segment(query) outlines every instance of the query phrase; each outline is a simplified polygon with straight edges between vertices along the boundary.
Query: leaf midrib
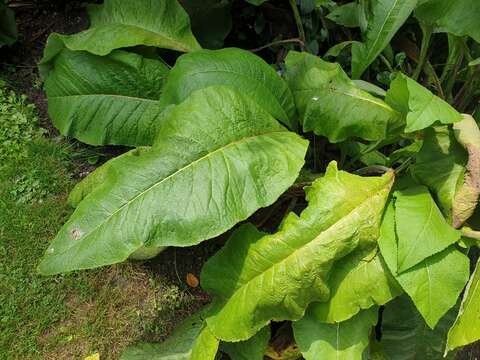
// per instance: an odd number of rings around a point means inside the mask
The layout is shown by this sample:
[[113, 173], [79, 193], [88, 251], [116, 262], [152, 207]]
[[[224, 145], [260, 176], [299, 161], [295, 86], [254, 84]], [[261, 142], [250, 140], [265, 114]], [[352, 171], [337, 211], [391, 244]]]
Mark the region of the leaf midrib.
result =
[[284, 262], [292, 256], [298, 252], [302, 250], [307, 246], [313, 242], [318, 238], [325, 232], [336, 226], [339, 222], [348, 217], [356, 210], [362, 207], [370, 200], [375, 197], [379, 196], [380, 193], [385, 190], [387, 184], [383, 184], [381, 189], [375, 192], [371, 197], [367, 197], [356, 206], [351, 209], [347, 214], [336, 221], [329, 227], [319, 233], [316, 237], [297, 248], [293, 252], [289, 254], [278, 262], [274, 263], [270, 266], [247, 281], [233, 291], [231, 296], [227, 300], [231, 299], [237, 293], [243, 290], [244, 287], [248, 285], [252, 282], [257, 278], [263, 275], [271, 269], [279, 264]]
[[159, 103], [159, 100], [151, 99], [147, 98], [143, 98], [131, 96], [115, 94], [106, 94], [98, 93], [96, 94], [81, 94], [71, 95], [55, 96], [51, 96], [47, 99], [49, 100], [62, 99], [66, 98], [85, 97], [98, 97], [96, 96], [109, 97], [127, 99], [129, 99], [137, 101], [141, 101]]
[[[103, 226], [107, 223], [118, 213], [128, 206], [133, 202], [156, 187], [185, 170], [189, 168], [215, 154], [232, 146], [255, 139], [265, 136], [282, 133], [289, 134], [289, 132], [285, 130], [281, 130], [277, 131], [274, 131], [258, 134], [252, 136], [248, 136], [235, 141], [229, 143], [216, 149], [209, 153], [195, 160], [175, 171], [171, 174], [150, 186], [146, 189], [142, 191], [124, 204], [107, 217], [98, 225], [92, 229], [87, 233], [80, 239], [81, 241], [75, 243], [74, 245], [81, 244], [98, 229]], [[57, 253], [53, 256], [57, 257], [71, 250], [70, 249], [74, 246], [67, 248], [62, 252]]]

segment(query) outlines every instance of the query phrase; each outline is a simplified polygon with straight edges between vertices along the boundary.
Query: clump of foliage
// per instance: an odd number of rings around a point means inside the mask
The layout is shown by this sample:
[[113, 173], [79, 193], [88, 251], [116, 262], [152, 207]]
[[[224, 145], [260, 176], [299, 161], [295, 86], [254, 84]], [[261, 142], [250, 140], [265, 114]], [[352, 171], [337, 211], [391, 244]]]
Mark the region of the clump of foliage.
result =
[[37, 138], [43, 134], [43, 130], [38, 127], [38, 119], [34, 105], [27, 103], [27, 97], [24, 95], [19, 96], [7, 88], [6, 83], [0, 80], [0, 164], [6, 164], [6, 160], [19, 160], [23, 158], [27, 155], [27, 144], [31, 143], [33, 139]]
[[[126, 351], [124, 359], [160, 359], [175, 355], [187, 359], [213, 359], [221, 353], [234, 359], [291, 358], [319, 359], [406, 358], [436, 359], [480, 338], [478, 288], [480, 266], [471, 274], [470, 265], [479, 236], [476, 211], [480, 190], [480, 131], [472, 115], [478, 96], [477, 62], [473, 58], [480, 29], [472, 17], [480, 14], [480, 5], [469, 0], [452, 2], [444, 0], [352, 2], [340, 6], [327, 0], [299, 8], [339, 31], [350, 35], [352, 27], [360, 34], [330, 47], [324, 58], [339, 56], [350, 46], [350, 77], [341, 65], [314, 55], [328, 36], [310, 39], [314, 25], [306, 32], [296, 1], [289, 2], [298, 30], [300, 52], [291, 50], [272, 67], [254, 53], [237, 48], [203, 49], [190, 29], [190, 17], [176, 0], [130, 2], [109, 0], [90, 8], [91, 28], [74, 35], [51, 34], [41, 64], [53, 124], [64, 134], [90, 144], [128, 145], [136, 148], [107, 162], [75, 187], [69, 199], [76, 210], [51, 243], [38, 268], [42, 274], [49, 275], [113, 264], [138, 255], [145, 259], [170, 246], [192, 246], [222, 234], [250, 218], [258, 209], [271, 206], [283, 220], [276, 232], [266, 233], [249, 221], [235, 228], [222, 249], [206, 262], [201, 275], [201, 287], [212, 295], [212, 303], [182, 324], [163, 344], [141, 344]], [[394, 52], [393, 37], [409, 18], [423, 34], [420, 50], [408, 60]], [[440, 77], [427, 54], [433, 33], [449, 33], [449, 60]], [[367, 72], [383, 65], [388, 67], [387, 90], [370, 81]], [[155, 48], [184, 52], [170, 68]], [[284, 217], [277, 205], [286, 196], [291, 200]], [[447, 78], [459, 74], [459, 81]]]

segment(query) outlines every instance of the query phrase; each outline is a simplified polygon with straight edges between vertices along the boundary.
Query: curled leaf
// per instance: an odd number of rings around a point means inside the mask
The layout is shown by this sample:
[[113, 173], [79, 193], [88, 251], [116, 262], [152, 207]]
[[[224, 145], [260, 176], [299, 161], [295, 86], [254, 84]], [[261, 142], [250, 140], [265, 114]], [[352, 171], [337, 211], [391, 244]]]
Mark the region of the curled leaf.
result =
[[459, 228], [473, 213], [477, 205], [480, 194], [480, 129], [472, 116], [463, 114], [463, 120], [453, 125], [455, 136], [459, 143], [465, 148], [468, 153], [468, 161], [466, 167], [466, 172], [463, 185], [455, 195], [453, 205], [453, 226]]

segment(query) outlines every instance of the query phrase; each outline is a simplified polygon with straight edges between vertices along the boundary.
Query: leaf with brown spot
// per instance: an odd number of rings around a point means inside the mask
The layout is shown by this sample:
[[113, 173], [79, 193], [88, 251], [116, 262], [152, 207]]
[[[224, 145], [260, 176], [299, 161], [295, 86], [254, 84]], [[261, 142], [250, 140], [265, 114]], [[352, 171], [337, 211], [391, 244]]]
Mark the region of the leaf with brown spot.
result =
[[468, 161], [466, 167], [466, 173], [464, 179], [464, 183], [454, 197], [453, 208], [453, 226], [458, 229], [473, 213], [477, 205], [480, 193], [480, 129], [472, 116], [463, 113], [463, 118], [460, 122], [453, 124], [454, 133], [457, 140], [468, 152]]

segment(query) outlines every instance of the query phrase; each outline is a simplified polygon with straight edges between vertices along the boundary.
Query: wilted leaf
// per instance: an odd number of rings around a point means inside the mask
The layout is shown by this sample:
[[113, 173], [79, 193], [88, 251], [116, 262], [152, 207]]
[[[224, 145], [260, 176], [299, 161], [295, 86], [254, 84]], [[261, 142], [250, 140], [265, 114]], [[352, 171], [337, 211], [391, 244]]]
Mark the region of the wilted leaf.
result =
[[304, 317], [292, 324], [294, 330], [295, 338], [305, 359], [309, 360], [328, 359], [345, 360], [362, 359], [362, 354], [369, 344], [369, 338], [372, 330], [378, 319], [378, 307], [373, 307], [367, 310], [364, 310], [348, 320], [333, 324], [324, 324], [312, 311], [307, 311]]
[[403, 74], [399, 73], [392, 82], [386, 96], [385, 101], [393, 108], [406, 115], [406, 123], [405, 132], [412, 132], [421, 130], [426, 128], [438, 121], [444, 124], [450, 124], [461, 120], [463, 116], [446, 102], [435, 95], [412, 79]]
[[91, 268], [123, 261], [133, 252], [143, 246], [189, 246], [221, 234], [238, 222], [244, 220], [260, 207], [270, 205], [294, 182], [302, 165], [307, 146], [307, 142], [294, 133], [290, 133], [254, 102], [240, 93], [226, 87], [212, 87], [198, 91], [181, 104], [170, 109], [165, 115], [164, 123], [155, 144], [150, 151], [116, 160], [110, 167], [105, 181], [85, 198], [51, 244], [39, 266], [40, 273], [51, 274], [79, 269]]
[[457, 190], [463, 180], [465, 170], [466, 158], [466, 153], [455, 139], [452, 131], [446, 126], [425, 129], [423, 145], [420, 151], [416, 156], [416, 162], [411, 168], [411, 172], [414, 178], [422, 184], [428, 186], [435, 196], [440, 207], [451, 224], [453, 201]]
[[235, 232], [222, 249], [205, 264], [201, 276], [201, 286], [215, 297], [206, 320], [213, 333], [222, 340], [235, 341], [247, 339], [272, 320], [296, 320], [302, 317], [308, 304], [314, 301], [327, 301], [330, 294], [328, 280], [334, 265], [341, 259], [358, 248], [367, 248], [375, 246], [384, 205], [393, 181], [393, 173], [389, 172], [381, 177], [361, 177], [337, 170], [335, 163], [331, 163], [327, 169], [325, 176], [316, 180], [306, 191], [309, 206], [298, 216], [290, 212], [277, 233], [263, 236], [252, 225], [245, 225]]
[[248, 96], [274, 117], [292, 129], [296, 129], [295, 106], [291, 92], [284, 80], [264, 61], [259, 57], [245, 50], [234, 48], [228, 48], [220, 50], [204, 50], [184, 55], [178, 58], [175, 66], [171, 69], [162, 98], [162, 103], [171, 104], [177, 104], [184, 101], [193, 91], [215, 85], [222, 85], [229, 86]]
[[368, 22], [368, 26], [364, 35], [364, 39], [363, 43], [354, 43], [352, 49], [352, 78], [356, 79], [360, 77], [367, 68], [385, 48], [390, 42], [393, 37], [409, 16], [417, 4], [417, 0], [375, 0], [373, 4]]
[[400, 114], [394, 110], [382, 100], [375, 97], [360, 89], [351, 81], [338, 64], [326, 62], [318, 57], [309, 54], [290, 51], [286, 59], [287, 72], [286, 77], [294, 96], [296, 105], [299, 112], [304, 131], [313, 131], [319, 135], [327, 136], [331, 142], [340, 142], [353, 137], [358, 137], [368, 140], [378, 140], [386, 138], [391, 129], [401, 124]]
[[395, 213], [396, 231], [398, 239], [398, 245], [397, 256], [398, 266], [397, 271], [401, 273], [419, 263], [425, 259], [445, 249], [456, 242], [460, 239], [461, 233], [449, 225], [444, 218], [430, 194], [427, 188], [423, 186], [419, 186], [400, 191], [395, 193]]
[[145, 58], [139, 55], [117, 50], [106, 56], [99, 56], [80, 51], [72, 51], [65, 49], [52, 60], [45, 83], [45, 87], [48, 99], [48, 110], [54, 124], [63, 135], [75, 137], [83, 142], [94, 145], [109, 144], [117, 144], [135, 146], [152, 144], [160, 124], [159, 115], [163, 109], [159, 104], [161, 91], [168, 69], [164, 62]]
[[466, 172], [464, 182], [455, 196], [453, 204], [453, 226], [457, 228], [461, 226], [473, 213], [477, 206], [480, 193], [480, 131], [476, 122], [472, 116], [464, 114], [463, 120], [453, 125], [456, 140], [464, 147], [468, 154], [468, 162], [466, 166]]

